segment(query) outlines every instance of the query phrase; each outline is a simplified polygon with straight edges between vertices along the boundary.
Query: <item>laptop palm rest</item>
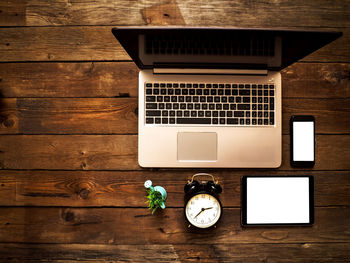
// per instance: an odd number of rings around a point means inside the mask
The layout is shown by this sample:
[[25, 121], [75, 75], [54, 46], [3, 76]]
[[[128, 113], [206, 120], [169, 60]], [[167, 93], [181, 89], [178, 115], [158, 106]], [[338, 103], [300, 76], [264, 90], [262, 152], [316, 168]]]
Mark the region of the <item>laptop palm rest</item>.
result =
[[205, 161], [217, 161], [217, 133], [213, 132], [179, 132], [177, 138], [177, 155], [178, 161], [192, 162]]

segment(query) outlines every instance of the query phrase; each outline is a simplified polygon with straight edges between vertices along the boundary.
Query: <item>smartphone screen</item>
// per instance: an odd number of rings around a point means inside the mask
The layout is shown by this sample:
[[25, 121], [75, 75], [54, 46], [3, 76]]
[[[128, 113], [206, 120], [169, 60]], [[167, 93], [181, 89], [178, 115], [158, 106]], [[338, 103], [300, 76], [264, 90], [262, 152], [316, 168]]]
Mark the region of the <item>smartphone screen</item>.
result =
[[303, 122], [294, 121], [293, 124], [293, 160], [296, 161], [314, 161], [314, 122], [312, 121], [301, 121]]
[[298, 116], [292, 116], [290, 122], [290, 131], [291, 137], [290, 146], [291, 154], [290, 156], [291, 166], [296, 167], [313, 167], [315, 163], [315, 120], [313, 116], [300, 115]]

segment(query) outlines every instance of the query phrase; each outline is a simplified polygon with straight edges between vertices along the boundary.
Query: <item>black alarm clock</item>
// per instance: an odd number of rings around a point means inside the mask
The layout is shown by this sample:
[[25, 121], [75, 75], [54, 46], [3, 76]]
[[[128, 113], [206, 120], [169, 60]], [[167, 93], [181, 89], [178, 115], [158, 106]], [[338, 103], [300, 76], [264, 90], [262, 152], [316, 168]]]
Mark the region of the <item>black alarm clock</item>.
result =
[[[199, 173], [194, 175], [193, 175], [191, 180], [186, 184], [184, 188], [185, 194], [185, 206], [184, 210], [186, 219], [189, 223], [189, 227], [194, 226], [198, 228], [209, 228], [215, 226], [221, 217], [223, 209], [218, 195], [223, 191], [221, 187], [211, 174], [203, 173]], [[198, 176], [209, 176], [213, 180], [199, 182], [199, 181], [193, 179]]]

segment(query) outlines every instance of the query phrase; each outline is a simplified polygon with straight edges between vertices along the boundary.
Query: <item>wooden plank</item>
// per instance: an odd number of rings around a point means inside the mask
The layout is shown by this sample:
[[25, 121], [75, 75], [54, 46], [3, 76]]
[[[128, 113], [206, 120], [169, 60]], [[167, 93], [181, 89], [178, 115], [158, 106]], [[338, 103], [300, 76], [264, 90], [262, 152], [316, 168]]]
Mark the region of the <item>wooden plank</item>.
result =
[[0, 63], [0, 92], [3, 97], [100, 97], [113, 97], [126, 96], [137, 97], [138, 93], [137, 85], [138, 81], [138, 70], [136, 66], [133, 62], [89, 62], [85, 63]]
[[315, 1], [289, 1], [277, 0], [272, 3], [262, 2], [247, 3], [243, 0], [233, 2], [228, 0], [216, 0], [209, 3], [203, 0], [179, 1], [172, 0], [168, 1], [122, 1], [72, 1], [66, 2], [57, 0], [48, 2], [41, 0], [25, 0], [20, 6], [16, 0], [11, 0], [0, 5], [2, 12], [1, 26], [18, 25], [36, 26], [59, 25], [132, 25], [153, 24], [162, 25], [178, 23], [179, 19], [185, 20], [187, 25], [200, 25], [243, 26], [259, 26], [263, 27], [280, 26], [298, 26], [303, 25], [313, 27], [326, 26], [331, 27], [346, 26], [350, 25], [348, 17], [350, 7], [348, 1], [337, 0], [330, 2], [325, 0]]
[[[0, 99], [0, 106], [3, 110], [0, 114], [0, 134], [94, 134], [98, 133], [107, 134], [137, 134], [138, 124], [138, 105], [137, 98], [61, 98], [57, 99], [49, 98], [22, 98], [16, 99], [13, 98], [9, 99]], [[350, 99], [300, 99], [296, 98], [292, 99], [287, 98], [283, 100], [282, 112], [283, 111], [282, 119], [283, 134], [289, 134], [289, 120], [292, 115], [308, 114], [315, 116], [317, 124], [316, 129], [316, 134], [337, 134], [350, 133]]]
[[[42, 169], [65, 170], [135, 170], [142, 169], [138, 166], [137, 159], [137, 135], [7, 135], [0, 137], [0, 167], [3, 169]], [[350, 153], [350, 135], [318, 135], [316, 138], [316, 162], [314, 170], [350, 170], [350, 165], [349, 159]], [[282, 166], [278, 169], [283, 170], [290, 170], [289, 157], [289, 136], [283, 135], [283, 147]]]
[[216, 229], [200, 231], [193, 228], [188, 228], [183, 213], [183, 208], [167, 208], [154, 215], [147, 209], [123, 208], [53, 208], [13, 207], [11, 208], [0, 208], [1, 215], [0, 222], [0, 242], [51, 243], [57, 243], [120, 244], [165, 244], [170, 241], [173, 245], [186, 243], [191, 244], [250, 243], [282, 243], [345, 242], [349, 243], [350, 237], [349, 229], [350, 223], [348, 219], [350, 215], [350, 207], [315, 208], [315, 225], [311, 227], [281, 227], [272, 229], [266, 228], [242, 228], [240, 224], [240, 208], [224, 208], [220, 223]]
[[[4, 170], [0, 171], [0, 206], [43, 206], [98, 207], [102, 206], [115, 207], [145, 207], [145, 189], [143, 185], [146, 179], [151, 179], [154, 185], [161, 185], [167, 190], [168, 196], [166, 205], [170, 207], [184, 207], [184, 194], [183, 187], [193, 174], [197, 173], [199, 169], [179, 170], [173, 170], [154, 170], [136, 171], [130, 172], [124, 171], [120, 172], [110, 171], [14, 171]], [[322, 171], [290, 171], [242, 170], [234, 171], [227, 169], [222, 170], [207, 169], [206, 172], [211, 172], [219, 182], [223, 189], [220, 199], [225, 207], [239, 207], [241, 203], [240, 196], [241, 176], [246, 175], [313, 175], [315, 182], [315, 206], [350, 206], [350, 172]]]
[[42, 28], [38, 27], [22, 28], [0, 28], [0, 61], [62, 61], [93, 60], [130, 60], [130, 58], [116, 40], [111, 31], [111, 27], [108, 26], [104, 27], [46, 27]]
[[317, 263], [322, 262], [348, 262], [350, 255], [350, 243], [324, 243], [286, 244], [209, 244], [194, 245], [192, 244], [182, 244], [176, 245], [168, 244], [124, 245], [78, 244], [54, 244], [11, 244], [0, 244], [0, 252], [3, 262], [17, 262], [40, 261], [44, 260], [52, 262], [69, 262], [73, 261], [86, 262], [143, 262], [147, 261], [158, 262], [230, 262], [234, 261], [241, 262], [271, 262], [296, 263], [313, 262]]
[[[0, 28], [0, 62], [23, 61], [63, 61], [118, 60], [130, 60], [130, 58], [111, 33], [111, 26], [72, 26], [70, 27], [33, 27], [27, 28], [23, 27], [17, 28]], [[301, 61], [324, 62], [350, 62], [350, 55], [348, 51], [350, 48], [350, 29], [344, 28], [335, 28], [338, 30], [344, 31], [344, 35], [339, 39], [316, 52], [306, 57]]]
[[110, 136], [96, 135], [91, 136], [83, 135], [57, 136], [56, 135], [50, 136], [32, 136], [25, 135], [21, 136], [4, 136], [0, 137], [0, 156], [1, 168], [6, 169], [40, 169], [87, 170], [93, 169], [112, 170], [130, 170], [139, 169], [137, 161], [137, 136], [133, 135], [114, 135]]
[[[138, 93], [137, 82], [138, 84], [138, 70], [133, 62], [91, 62], [87, 63], [0, 63], [0, 94], [4, 97], [105, 97], [125, 96], [137, 97]], [[282, 72], [283, 98], [295, 97], [308, 98], [350, 98], [350, 64], [332, 63], [297, 63], [286, 68]]]

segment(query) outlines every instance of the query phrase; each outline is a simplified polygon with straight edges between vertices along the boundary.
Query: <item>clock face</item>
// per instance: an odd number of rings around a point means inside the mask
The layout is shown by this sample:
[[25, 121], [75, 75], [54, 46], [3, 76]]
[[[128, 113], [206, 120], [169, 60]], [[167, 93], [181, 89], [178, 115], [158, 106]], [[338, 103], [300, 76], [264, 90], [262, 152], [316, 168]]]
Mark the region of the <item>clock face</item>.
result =
[[208, 194], [202, 193], [198, 193], [200, 194], [195, 195], [191, 198], [189, 200], [186, 205], [185, 210], [185, 214], [189, 222], [193, 225], [199, 228], [207, 228], [213, 226], [219, 220], [221, 213], [221, 206], [218, 200], [213, 196]]

